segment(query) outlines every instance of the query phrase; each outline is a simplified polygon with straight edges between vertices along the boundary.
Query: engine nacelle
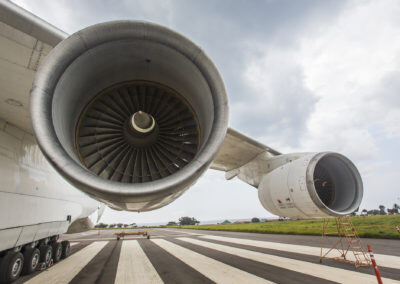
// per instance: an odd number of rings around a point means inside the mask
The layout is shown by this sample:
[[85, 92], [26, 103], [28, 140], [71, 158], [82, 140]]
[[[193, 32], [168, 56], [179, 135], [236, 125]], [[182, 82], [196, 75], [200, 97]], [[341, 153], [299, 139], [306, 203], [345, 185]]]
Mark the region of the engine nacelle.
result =
[[359, 172], [351, 161], [342, 155], [330, 152], [325, 152], [321, 153], [314, 153], [306, 155], [276, 168], [264, 176], [259, 184], [258, 191], [260, 201], [265, 209], [276, 215], [294, 218], [313, 218], [333, 216], [344, 216], [352, 213], [358, 208], [361, 202], [363, 194], [363, 187], [361, 178]]
[[84, 192], [116, 209], [135, 211], [148, 211], [164, 206], [177, 198], [200, 177], [213, 160], [226, 134], [228, 119], [228, 107], [225, 87], [216, 67], [200, 48], [183, 36], [171, 30], [154, 24], [134, 21], [115, 21], [91, 26], [72, 35], [55, 47], [47, 57], [36, 74], [31, 93], [31, 117], [34, 130], [39, 146], [46, 157], [59, 173], [72, 184]]

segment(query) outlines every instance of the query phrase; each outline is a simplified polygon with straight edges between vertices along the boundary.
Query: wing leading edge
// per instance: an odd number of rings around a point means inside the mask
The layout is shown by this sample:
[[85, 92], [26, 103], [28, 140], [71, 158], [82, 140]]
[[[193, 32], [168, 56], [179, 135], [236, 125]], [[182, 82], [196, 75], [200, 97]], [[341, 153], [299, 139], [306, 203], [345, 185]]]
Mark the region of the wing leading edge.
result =
[[211, 169], [213, 169], [227, 172], [240, 167], [249, 162], [262, 153], [266, 152], [273, 156], [280, 155], [281, 153], [251, 138], [229, 127], [224, 141], [218, 153], [211, 166]]

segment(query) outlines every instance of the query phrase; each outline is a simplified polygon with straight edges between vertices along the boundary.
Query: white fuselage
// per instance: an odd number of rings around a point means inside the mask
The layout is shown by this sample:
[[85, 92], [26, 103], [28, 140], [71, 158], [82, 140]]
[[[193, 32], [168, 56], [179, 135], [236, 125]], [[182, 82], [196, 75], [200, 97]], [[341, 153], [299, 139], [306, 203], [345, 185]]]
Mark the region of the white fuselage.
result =
[[100, 203], [70, 185], [57, 174], [46, 160], [41, 152], [32, 135], [0, 119], [0, 169], [1, 173], [0, 192], [0, 251], [66, 232], [71, 223], [78, 219], [85, 218], [98, 210]]

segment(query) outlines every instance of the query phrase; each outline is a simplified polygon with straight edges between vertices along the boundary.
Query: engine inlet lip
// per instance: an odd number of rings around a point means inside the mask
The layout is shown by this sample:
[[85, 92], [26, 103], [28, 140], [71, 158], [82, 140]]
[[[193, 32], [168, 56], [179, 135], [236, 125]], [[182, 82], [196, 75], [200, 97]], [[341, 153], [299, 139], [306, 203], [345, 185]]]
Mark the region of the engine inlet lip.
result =
[[[332, 152], [321, 152], [312, 157], [306, 171], [306, 179], [307, 189], [309, 193], [311, 198], [320, 210], [321, 210], [330, 216], [335, 216], [339, 217], [348, 215], [354, 212], [358, 208], [361, 203], [363, 195], [363, 186], [361, 176], [359, 172], [353, 163], [346, 157], [338, 153]], [[337, 158], [346, 164], [350, 171], [355, 183], [356, 189], [356, 197], [351, 204], [346, 210], [338, 211], [332, 209], [325, 204], [324, 203], [319, 196], [314, 184], [314, 175], [315, 169], [319, 161], [325, 157], [330, 157], [328, 156]]]
[[[95, 25], [84, 29], [70, 36], [55, 47], [44, 60], [35, 76], [31, 91], [30, 113], [34, 132], [39, 146], [46, 158], [60, 174], [69, 180], [69, 182], [91, 195], [95, 195], [98, 199], [115, 200], [114, 204], [119, 204], [122, 198], [140, 200], [142, 196], [146, 202], [152, 194], [158, 196], [163, 195], [167, 196], [173, 193], [177, 193], [176, 187], [188, 187], [208, 168], [211, 163], [224, 139], [228, 124], [228, 110], [226, 90], [222, 79], [217, 69], [211, 60], [193, 42], [181, 35], [164, 27], [152, 23], [133, 21], [115, 21]], [[116, 182], [103, 180], [85, 170], [66, 152], [56, 134], [52, 119], [52, 108], [54, 92], [61, 77], [66, 69], [80, 56], [95, 47], [112, 41], [131, 40], [135, 39], [153, 41], [175, 50], [192, 61], [204, 78], [209, 86], [214, 105], [214, 120], [212, 124], [212, 131], [201, 152], [189, 165], [174, 175], [165, 178], [161, 181], [156, 181], [140, 184], [121, 184]]]

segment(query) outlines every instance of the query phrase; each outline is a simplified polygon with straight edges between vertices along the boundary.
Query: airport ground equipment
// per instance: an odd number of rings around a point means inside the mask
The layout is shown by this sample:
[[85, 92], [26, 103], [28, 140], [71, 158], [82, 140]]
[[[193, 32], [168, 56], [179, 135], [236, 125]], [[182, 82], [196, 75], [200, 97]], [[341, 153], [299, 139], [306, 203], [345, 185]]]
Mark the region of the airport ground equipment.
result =
[[[226, 179], [238, 178], [258, 190], [259, 200], [266, 210], [280, 216], [296, 218], [319, 218], [348, 215], [359, 207], [364, 192], [360, 174], [352, 162], [341, 154], [331, 152], [283, 154], [233, 129], [228, 127], [228, 98], [222, 77], [212, 61], [201, 48], [183, 35], [157, 24], [135, 21], [116, 21], [98, 24], [69, 35], [9, 1], [0, 0], [0, 169], [2, 181], [0, 185], [0, 252], [2, 256], [31, 244], [55, 237], [61, 234], [87, 231], [93, 227], [90, 216], [97, 215], [97, 220], [102, 216], [105, 204], [116, 210], [149, 211], [165, 206], [178, 198], [209, 168], [225, 172]], [[38, 247], [41, 252], [55, 248]], [[69, 247], [63, 245], [63, 256]]]
[[146, 237], [148, 239], [150, 239], [150, 233], [149, 235], [147, 231], [140, 231], [136, 232], [121, 232], [115, 233], [115, 234], [117, 238], [117, 240], [123, 239], [126, 237], [124, 236], [137, 235], [135, 236], [140, 235]]
[[[345, 217], [328, 218], [323, 220], [322, 233], [322, 242], [321, 246], [320, 263], [324, 259], [330, 259], [353, 264], [357, 267], [364, 266], [371, 266], [371, 261], [363, 247], [360, 239], [357, 234], [356, 230], [349, 217], [345, 215]], [[327, 249], [326, 246], [330, 246]]]

